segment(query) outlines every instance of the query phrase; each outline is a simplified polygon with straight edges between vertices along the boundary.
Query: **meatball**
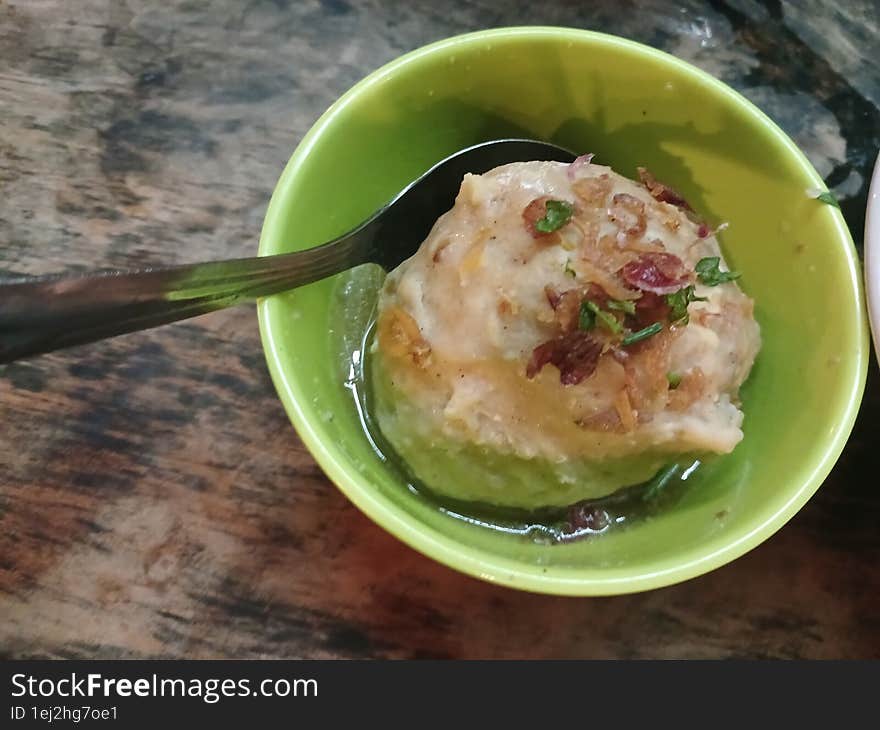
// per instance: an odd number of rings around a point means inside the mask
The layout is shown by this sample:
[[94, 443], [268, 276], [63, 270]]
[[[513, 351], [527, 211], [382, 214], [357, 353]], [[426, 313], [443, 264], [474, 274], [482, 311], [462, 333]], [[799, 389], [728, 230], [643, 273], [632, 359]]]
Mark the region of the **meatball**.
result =
[[453, 208], [438, 220], [417, 253], [389, 274], [381, 291], [371, 373], [379, 428], [418, 478], [434, 491], [456, 499], [529, 508], [565, 504], [601, 496], [646, 479], [671, 460], [688, 455], [730, 452], [742, 437], [738, 392], [761, 345], [752, 303], [726, 265], [715, 235], [676, 192], [640, 168], [641, 183], [632, 181], [584, 157], [575, 163], [533, 162], [506, 164], [485, 174], [465, 176]]

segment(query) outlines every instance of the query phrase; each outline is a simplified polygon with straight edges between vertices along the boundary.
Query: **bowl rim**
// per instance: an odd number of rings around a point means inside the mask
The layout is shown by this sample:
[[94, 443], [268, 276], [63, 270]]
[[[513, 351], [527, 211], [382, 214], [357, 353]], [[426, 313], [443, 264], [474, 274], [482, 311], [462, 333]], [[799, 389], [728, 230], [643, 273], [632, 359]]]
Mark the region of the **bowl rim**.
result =
[[[676, 560], [674, 564], [639, 573], [618, 569], [570, 569], [548, 574], [501, 556], [487, 556], [484, 552], [423, 527], [405, 515], [402, 509], [379, 498], [376, 490], [354, 470], [338, 463], [324, 444], [301, 409], [275, 338], [270, 297], [258, 301], [258, 318], [261, 337], [270, 374], [285, 409], [301, 440], [330, 480], [372, 521], [417, 551], [453, 569], [488, 582], [530, 592], [572, 596], [605, 596], [638, 592], [663, 587], [694, 578], [722, 566], [758, 546], [784, 525], [815, 493], [837, 461], [853, 428], [865, 386], [870, 342], [858, 255], [841, 211], [829, 207], [836, 229], [841, 255], [845, 257], [849, 284], [847, 295], [852, 296], [858, 333], [852, 381], [840, 400], [844, 403], [841, 415], [807, 478], [774, 513], [735, 538], [709, 550], [699, 545], [689, 551], [690, 559]], [[622, 48], [673, 68], [676, 73], [692, 76], [734, 102], [761, 122], [802, 168], [815, 186], [824, 188], [824, 182], [801, 150], [766, 114], [738, 92], [706, 72], [670, 54], [638, 42], [590, 30], [549, 26], [512, 26], [457, 35], [419, 47], [379, 67], [349, 89], [320, 116], [294, 150], [275, 187], [266, 212], [260, 240], [259, 255], [269, 254], [269, 242], [281, 216], [282, 203], [301, 165], [323, 133], [355, 98], [402, 68], [433, 54], [443, 54], [459, 46], [499, 39], [544, 37], [569, 42], [596, 44]]]

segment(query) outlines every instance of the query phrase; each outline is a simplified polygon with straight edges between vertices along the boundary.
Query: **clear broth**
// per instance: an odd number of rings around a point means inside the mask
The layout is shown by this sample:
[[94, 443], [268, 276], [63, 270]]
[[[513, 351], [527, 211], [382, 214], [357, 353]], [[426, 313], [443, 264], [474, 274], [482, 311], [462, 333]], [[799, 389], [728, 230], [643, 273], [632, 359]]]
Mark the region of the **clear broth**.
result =
[[624, 488], [604, 498], [579, 502], [566, 507], [527, 510], [473, 502], [455, 501], [434, 492], [411, 473], [406, 463], [386, 440], [373, 417], [369, 353], [376, 319], [377, 301], [384, 274], [377, 266], [366, 265], [341, 275], [331, 311], [331, 320], [340, 324], [334, 331], [334, 356], [342, 367], [342, 375], [365, 436], [376, 454], [399, 478], [413, 494], [446, 516], [483, 528], [521, 536], [525, 539], [544, 544], [563, 543], [604, 534], [611, 530], [618, 530], [671, 507], [682, 499], [690, 486], [688, 482], [702, 464], [697, 458], [669, 464], [646, 482]]

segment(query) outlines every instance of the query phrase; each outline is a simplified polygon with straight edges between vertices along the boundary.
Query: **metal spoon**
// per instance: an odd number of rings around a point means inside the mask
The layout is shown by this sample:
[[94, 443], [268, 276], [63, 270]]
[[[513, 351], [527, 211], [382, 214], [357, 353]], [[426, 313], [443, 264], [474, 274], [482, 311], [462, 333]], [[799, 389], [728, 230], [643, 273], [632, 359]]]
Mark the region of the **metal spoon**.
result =
[[499, 165], [517, 161], [542, 160], [571, 161], [575, 156], [569, 151], [546, 142], [510, 139], [482, 143], [458, 152], [441, 161], [401, 191], [392, 201], [350, 232], [316, 247], [288, 254], [129, 271], [103, 271], [82, 275], [58, 275], [0, 280], [0, 363], [166, 324], [294, 288], [371, 261], [390, 271], [415, 252], [439, 216], [451, 208], [465, 172], [483, 173]]

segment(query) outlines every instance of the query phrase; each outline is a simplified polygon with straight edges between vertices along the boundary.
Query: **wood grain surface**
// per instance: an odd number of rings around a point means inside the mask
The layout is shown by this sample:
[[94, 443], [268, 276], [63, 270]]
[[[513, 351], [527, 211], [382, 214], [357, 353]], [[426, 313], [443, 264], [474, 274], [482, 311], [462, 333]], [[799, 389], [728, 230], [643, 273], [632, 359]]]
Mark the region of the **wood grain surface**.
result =
[[[880, 657], [880, 447], [880, 388], [875, 361], [859, 420], [843, 458], [821, 490], [787, 526], [752, 553], [706, 576], [663, 590], [613, 599], [563, 599], [519, 593], [460, 575], [415, 553], [367, 521], [324, 477], [291, 428], [267, 374], [252, 307], [243, 307], [160, 329], [0, 368], [0, 655], [7, 657], [807, 657]], [[753, 98], [795, 138], [840, 197], [855, 239], [861, 239], [870, 166], [880, 144], [880, 33], [876, 0], [839, 3], [732, 0], [553, 2], [286, 0], [0, 0], [0, 275], [191, 261], [253, 254], [271, 189], [294, 146], [318, 115], [353, 82], [408, 49], [466, 30], [512, 24], [555, 24], [603, 30], [657, 45], [707, 69]]]

